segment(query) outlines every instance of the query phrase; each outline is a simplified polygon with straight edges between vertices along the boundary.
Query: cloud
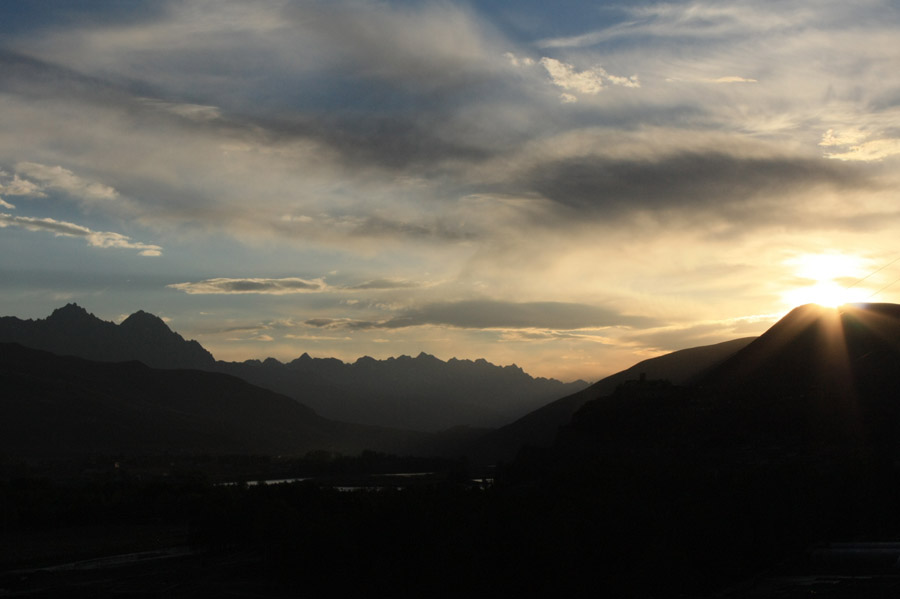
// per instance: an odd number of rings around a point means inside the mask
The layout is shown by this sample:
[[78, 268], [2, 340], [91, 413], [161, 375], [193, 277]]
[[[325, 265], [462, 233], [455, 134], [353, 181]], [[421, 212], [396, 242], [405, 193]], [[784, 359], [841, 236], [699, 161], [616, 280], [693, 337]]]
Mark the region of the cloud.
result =
[[815, 16], [829, 14], [826, 10], [814, 11], [805, 7], [804, 3], [786, 2], [776, 11], [764, 3], [745, 2], [739, 3], [724, 3], [689, 1], [677, 3], [655, 3], [647, 5], [637, 5], [619, 8], [626, 14], [626, 19], [604, 28], [572, 36], [548, 38], [539, 41], [537, 45], [542, 48], [583, 48], [615, 42], [624, 39], [667, 39], [683, 43], [689, 39], [712, 41], [748, 37], [756, 35], [789, 32], [801, 22], [813, 20]]
[[636, 332], [624, 335], [621, 340], [632, 343], [637, 343], [648, 349], [659, 351], [674, 351], [686, 348], [717, 343], [743, 337], [760, 335], [780, 318], [783, 314], [761, 314], [711, 321], [699, 321], [687, 326], [665, 327]]
[[140, 100], [148, 106], [170, 113], [189, 120], [201, 122], [208, 122], [222, 118], [222, 112], [219, 107], [214, 106], [186, 103], [181, 103], [169, 102], [152, 98], [144, 98]]
[[[900, 139], [876, 139], [851, 146], [846, 151], [826, 153], [826, 157], [837, 160], [846, 161], [855, 161], [862, 162], [879, 161], [900, 154]], [[836, 141], [824, 145], [838, 145]]]
[[[577, 102], [577, 94], [588, 95], [596, 95], [608, 84], [636, 88], [641, 86], [637, 76], [625, 77], [611, 75], [604, 69], [598, 65], [578, 72], [572, 64], [565, 63], [553, 58], [542, 57], [538, 63], [545, 69], [554, 85], [565, 90], [560, 96], [561, 102], [566, 103]], [[513, 65], [523, 64], [528, 65], [532, 63], [522, 62], [512, 55]]]
[[12, 177], [7, 173], [0, 170], [0, 194], [15, 196], [38, 197], [46, 197], [46, 194], [42, 191], [41, 186], [33, 182], [20, 178], [16, 173]]
[[724, 76], [712, 80], [712, 82], [724, 84], [729, 83], [759, 83], [756, 79], [740, 77], [741, 76]]
[[529, 57], [524, 57], [520, 58], [511, 52], [508, 51], [503, 53], [503, 57], [507, 59], [513, 67], [527, 66], [531, 66], [535, 64], [535, 60]]
[[144, 244], [137, 242], [132, 242], [129, 237], [113, 232], [92, 232], [87, 236], [90, 245], [105, 248], [116, 248], [137, 249], [141, 250], [140, 254], [146, 256], [160, 256], [163, 250], [160, 246]]
[[[686, 149], [666, 155], [629, 158], [597, 155], [576, 156], [548, 161], [532, 168], [525, 174], [529, 187], [578, 218], [593, 215], [604, 219], [647, 210], [727, 217], [743, 214], [751, 201], [766, 201], [785, 195], [801, 195], [825, 188], [841, 191], [874, 184], [864, 172], [850, 168], [842, 168], [823, 160], [810, 157], [767, 155], [737, 155], [713, 149]], [[775, 215], [757, 214], [752, 219], [765, 221]]]
[[328, 287], [322, 279], [282, 278], [278, 279], [268, 278], [214, 278], [196, 282], [186, 282], [167, 285], [167, 287], [179, 290], [189, 294], [258, 294], [281, 295], [301, 293], [309, 293], [325, 291]]
[[584, 304], [561, 302], [512, 302], [493, 300], [466, 300], [455, 302], [438, 302], [406, 310], [388, 320], [374, 321], [323, 318], [306, 320], [306, 325], [323, 328], [367, 329], [371, 328], [394, 329], [430, 325], [437, 325], [473, 329], [535, 329], [568, 330], [620, 326], [624, 327], [647, 326], [656, 322], [650, 318], [623, 314], [608, 308]]
[[373, 321], [349, 319], [350, 318], [315, 318], [304, 321], [304, 324], [311, 327], [329, 329], [360, 330], [365, 330], [379, 328], [383, 328], [380, 323]]
[[526, 342], [524, 343], [547, 341], [570, 340], [586, 341], [603, 345], [614, 345], [613, 341], [610, 337], [601, 335], [586, 333], [575, 333], [568, 331], [536, 330], [529, 329], [521, 329], [517, 330], [505, 330], [499, 340], [509, 342]]
[[345, 68], [352, 68], [366, 77], [398, 81], [420, 88], [448, 91], [476, 78], [481, 79], [494, 68], [492, 60], [499, 60], [500, 55], [493, 41], [496, 35], [476, 14], [462, 6], [448, 3], [426, 3], [407, 5], [397, 5], [369, 2], [328, 1], [294, 4], [286, 12], [301, 27], [321, 43], [335, 50], [334, 60]]
[[604, 88], [603, 79], [606, 74], [605, 70], [598, 66], [582, 71], [576, 71], [574, 65], [563, 63], [553, 58], [543, 57], [539, 62], [546, 70], [555, 85], [567, 91], [574, 91], [584, 94], [597, 94]]
[[103, 248], [137, 249], [142, 256], [160, 256], [162, 252], [162, 247], [133, 241], [127, 236], [113, 232], [103, 232], [95, 231], [83, 226], [50, 218], [42, 218], [15, 216], [5, 213], [0, 213], [0, 228], [8, 226], [14, 226], [31, 231], [44, 231], [60, 236], [85, 238], [91, 246]]
[[9, 210], [15, 209], [15, 206], [5, 201], [1, 198], [0, 199], [0, 208], [11, 209]]
[[[368, 280], [355, 285], [335, 286], [327, 284], [323, 278], [307, 279], [290, 277], [288, 278], [216, 278], [193, 282], [186, 282], [166, 285], [167, 287], [180, 290], [190, 294], [265, 294], [278, 295], [332, 291], [355, 291], [409, 289], [421, 287], [420, 283], [401, 279], [381, 278]], [[357, 300], [349, 300], [345, 303], [355, 303]]]
[[419, 284], [411, 281], [394, 279], [379, 278], [381, 279], [374, 279], [355, 285], [345, 287], [345, 289], [354, 290], [385, 289], [407, 289], [419, 287]]
[[[254, 3], [226, 0], [211, 3], [201, 0], [167, 3], [164, 9], [131, 22], [94, 24], [92, 19], [83, 19], [89, 26], [71, 22], [67, 28], [50, 28], [33, 37], [16, 40], [28, 55], [54, 60], [86, 72], [102, 72], [111, 76], [136, 77], [158, 88], [174, 89], [187, 96], [192, 89], [228, 98], [233, 106], [252, 95], [267, 104], [309, 94], [303, 87], [309, 77], [324, 71], [332, 75], [326, 86], [342, 85], [348, 75], [403, 85], [429, 92], [454, 90], [474, 77], [482, 78], [493, 68], [486, 57], [500, 58], [493, 41], [497, 34], [472, 11], [456, 4], [440, 2], [399, 4], [352, 0], [312, 0]], [[270, 98], [266, 90], [280, 87], [282, 100]], [[278, 74], [289, 75], [290, 80], [278, 79]]]
[[430, 222], [420, 223], [399, 221], [378, 216], [372, 216], [365, 219], [353, 228], [352, 235], [364, 237], [375, 237], [425, 239], [433, 239], [449, 241], [461, 241], [476, 237], [476, 232], [454, 224], [444, 219], [434, 219]]
[[334, 336], [312, 335], [284, 334], [283, 338], [287, 339], [318, 342], [319, 341], [352, 341], [354, 338], [347, 336]]
[[396, 328], [428, 324], [452, 326], [462, 328], [537, 328], [561, 330], [617, 326], [645, 326], [654, 321], [646, 317], [626, 315], [610, 309], [593, 305], [563, 302], [512, 302], [492, 300], [465, 300], [467, 301], [432, 303], [417, 309], [413, 309], [384, 323], [384, 328]]
[[50, 189], [62, 191], [86, 202], [104, 202], [119, 199], [119, 193], [113, 188], [98, 182], [87, 180], [76, 175], [71, 171], [60, 166], [51, 166], [30, 162], [19, 162], [15, 167], [17, 172], [32, 180], [37, 182], [36, 186], [41, 190]]
[[848, 130], [837, 131], [832, 128], [826, 131], [823, 135], [819, 145], [824, 147], [828, 147], [857, 144], [863, 141], [867, 136], [866, 132], [856, 128], [852, 128]]

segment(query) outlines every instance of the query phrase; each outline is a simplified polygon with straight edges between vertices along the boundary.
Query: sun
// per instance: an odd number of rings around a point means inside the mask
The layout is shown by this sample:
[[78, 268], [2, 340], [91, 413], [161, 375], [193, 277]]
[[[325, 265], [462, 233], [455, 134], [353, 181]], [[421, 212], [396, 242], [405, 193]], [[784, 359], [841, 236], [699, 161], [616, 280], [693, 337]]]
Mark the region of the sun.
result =
[[819, 281], [814, 284], [789, 290], [782, 294], [783, 301], [792, 306], [813, 303], [826, 307], [834, 308], [844, 304], [860, 300], [854, 297], [858, 295], [832, 281]]
[[791, 267], [794, 280], [804, 283], [782, 292], [782, 301], [791, 306], [813, 303], [827, 307], [836, 307], [848, 303], [864, 301], [868, 295], [868, 290], [855, 286], [854, 282], [865, 276], [864, 261], [860, 257], [839, 253], [823, 253], [821, 254], [804, 254], [785, 261], [785, 265]]

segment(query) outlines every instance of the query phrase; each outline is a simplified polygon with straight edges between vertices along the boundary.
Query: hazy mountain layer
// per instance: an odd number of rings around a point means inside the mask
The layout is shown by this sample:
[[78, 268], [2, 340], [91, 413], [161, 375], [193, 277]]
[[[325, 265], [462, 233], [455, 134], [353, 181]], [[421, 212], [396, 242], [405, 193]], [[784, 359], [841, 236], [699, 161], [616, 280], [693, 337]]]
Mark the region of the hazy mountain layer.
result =
[[240, 363], [219, 362], [217, 368], [261, 386], [293, 397], [326, 416], [340, 420], [421, 430], [438, 430], [457, 425], [487, 427], [503, 425], [553, 400], [582, 388], [587, 384], [581, 381], [566, 384], [553, 379], [533, 378], [517, 366], [498, 367], [481, 359], [475, 361], [451, 359], [445, 362], [433, 356], [422, 353], [415, 357], [403, 356], [381, 360], [365, 357], [349, 364], [335, 359], [319, 359], [304, 355], [286, 365], [272, 359], [262, 362], [253, 360]]

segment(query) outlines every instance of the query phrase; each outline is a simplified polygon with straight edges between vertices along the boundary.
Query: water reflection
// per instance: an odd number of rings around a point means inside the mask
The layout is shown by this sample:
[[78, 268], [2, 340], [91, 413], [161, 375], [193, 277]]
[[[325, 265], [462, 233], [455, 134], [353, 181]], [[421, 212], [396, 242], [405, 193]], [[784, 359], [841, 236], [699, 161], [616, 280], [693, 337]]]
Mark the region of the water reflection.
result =
[[[233, 486], [244, 485], [251, 486], [288, 484], [304, 482], [311, 482], [322, 488], [328, 488], [343, 492], [362, 491], [376, 491], [388, 488], [395, 489], [401, 489], [414, 485], [445, 482], [445, 475], [434, 472], [402, 472], [398, 473], [387, 473], [356, 477], [301, 477], [221, 482], [218, 486]], [[480, 488], [487, 488], [493, 485], [495, 479], [488, 477], [467, 479], [470, 485]]]

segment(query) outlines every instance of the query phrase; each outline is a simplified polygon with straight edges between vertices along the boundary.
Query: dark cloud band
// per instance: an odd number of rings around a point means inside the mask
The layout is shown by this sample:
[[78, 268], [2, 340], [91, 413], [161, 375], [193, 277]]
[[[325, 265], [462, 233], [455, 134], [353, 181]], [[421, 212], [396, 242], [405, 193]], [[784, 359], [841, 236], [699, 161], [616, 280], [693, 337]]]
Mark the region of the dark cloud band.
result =
[[316, 327], [365, 329], [369, 328], [392, 329], [429, 325], [436, 325], [475, 329], [519, 329], [530, 328], [560, 330], [609, 327], [613, 326], [636, 327], [656, 326], [660, 323], [646, 317], [623, 314], [612, 309], [584, 304], [560, 302], [531, 302], [523, 303], [488, 300], [470, 300], [466, 301], [434, 303], [410, 310], [387, 320], [378, 322], [342, 319], [313, 319], [306, 321], [307, 325]]

